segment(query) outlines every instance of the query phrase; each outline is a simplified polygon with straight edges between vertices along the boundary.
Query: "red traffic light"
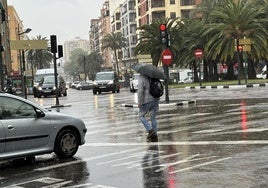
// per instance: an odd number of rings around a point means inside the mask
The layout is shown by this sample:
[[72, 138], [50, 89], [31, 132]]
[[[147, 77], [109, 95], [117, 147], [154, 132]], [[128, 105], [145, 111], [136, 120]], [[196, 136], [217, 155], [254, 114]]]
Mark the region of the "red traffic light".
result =
[[243, 46], [241, 45], [238, 46], [238, 51], [241, 51], [239, 52], [243, 51]]
[[160, 24], [159, 27], [160, 31], [165, 31], [166, 29], [166, 24]]

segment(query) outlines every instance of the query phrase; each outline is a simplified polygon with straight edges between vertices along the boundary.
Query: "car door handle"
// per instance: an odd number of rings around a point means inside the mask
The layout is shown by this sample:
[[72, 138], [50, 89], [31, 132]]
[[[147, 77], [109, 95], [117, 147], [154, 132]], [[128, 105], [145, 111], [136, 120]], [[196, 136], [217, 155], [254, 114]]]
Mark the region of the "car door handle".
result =
[[14, 126], [13, 125], [9, 125], [6, 127], [10, 130], [13, 130], [14, 128]]

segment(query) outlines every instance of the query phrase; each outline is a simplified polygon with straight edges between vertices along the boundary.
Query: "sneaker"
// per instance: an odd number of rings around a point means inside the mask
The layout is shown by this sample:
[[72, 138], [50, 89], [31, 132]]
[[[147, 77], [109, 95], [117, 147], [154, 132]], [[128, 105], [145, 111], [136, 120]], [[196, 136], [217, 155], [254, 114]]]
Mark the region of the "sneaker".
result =
[[157, 135], [153, 135], [150, 139], [151, 142], [158, 142], [158, 136]]
[[152, 129], [151, 130], [150, 129], [147, 137], [147, 141], [151, 141], [153, 139], [151, 138], [157, 137], [156, 131]]

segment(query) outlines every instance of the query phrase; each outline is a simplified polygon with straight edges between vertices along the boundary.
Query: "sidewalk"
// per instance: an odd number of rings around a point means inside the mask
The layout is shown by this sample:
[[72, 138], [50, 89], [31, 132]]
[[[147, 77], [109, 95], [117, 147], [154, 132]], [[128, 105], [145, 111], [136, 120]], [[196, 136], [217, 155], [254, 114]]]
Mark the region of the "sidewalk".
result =
[[231, 88], [248, 88], [259, 87], [263, 87], [268, 86], [268, 83], [261, 83], [259, 84], [250, 84], [244, 85], [246, 84], [242, 85], [228, 85], [212, 86], [200, 86], [184, 87], [187, 89], [223, 89], [228, 88], [226, 89]]
[[[182, 106], [191, 104], [195, 104], [196, 102], [196, 100], [188, 100], [186, 101], [169, 101], [168, 103], [164, 101], [160, 101], [159, 104], [160, 107], [173, 106]], [[138, 105], [136, 104], [122, 104], [121, 106], [125, 107], [129, 107], [138, 108]]]

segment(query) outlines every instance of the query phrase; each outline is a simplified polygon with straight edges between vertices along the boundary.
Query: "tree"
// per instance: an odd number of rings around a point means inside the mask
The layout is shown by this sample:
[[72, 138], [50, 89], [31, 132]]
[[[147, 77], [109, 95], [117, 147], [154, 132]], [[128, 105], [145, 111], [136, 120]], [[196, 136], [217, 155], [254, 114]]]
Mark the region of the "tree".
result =
[[[159, 19], [154, 21], [149, 25], [143, 25], [137, 29], [140, 30], [140, 35], [138, 38], [138, 43], [135, 49], [135, 54], [141, 54], [145, 55], [146, 54], [150, 54], [152, 59], [152, 64], [156, 66], [158, 66], [159, 61], [160, 61], [162, 50], [162, 44], [160, 40], [159, 27], [160, 24], [166, 24], [167, 30], [172, 38], [173, 36], [174, 38], [173, 32], [175, 28], [177, 19], [174, 19], [167, 18], [163, 19]], [[172, 51], [172, 47], [171, 45], [171, 49]], [[170, 40], [173, 41], [173, 39]]]
[[123, 34], [119, 32], [117, 33], [110, 33], [105, 36], [104, 37], [101, 41], [102, 45], [102, 50], [104, 50], [110, 48], [113, 52], [115, 57], [116, 69], [118, 76], [120, 73], [119, 74], [118, 57], [118, 50], [120, 50], [128, 45], [127, 43], [127, 39], [122, 35]]
[[93, 79], [94, 79], [95, 74], [101, 70], [101, 67], [103, 63], [103, 59], [101, 58], [100, 54], [94, 52], [89, 54], [85, 51], [82, 49], [77, 49], [71, 52], [70, 61], [65, 63], [64, 68], [65, 73], [69, 74], [70, 75], [75, 79], [78, 77], [80, 78], [80, 74], [82, 73], [86, 76], [84, 76], [84, 80], [86, 80], [86, 78]]
[[[38, 69], [49, 68], [50, 68], [50, 63], [52, 62], [53, 58], [53, 54], [47, 49], [38, 49], [34, 50], [28, 50], [27, 53], [26, 57], [27, 61], [31, 63], [32, 70], [34, 68]], [[42, 37], [41, 34], [34, 39], [32, 40], [47, 40], [46, 37]]]

